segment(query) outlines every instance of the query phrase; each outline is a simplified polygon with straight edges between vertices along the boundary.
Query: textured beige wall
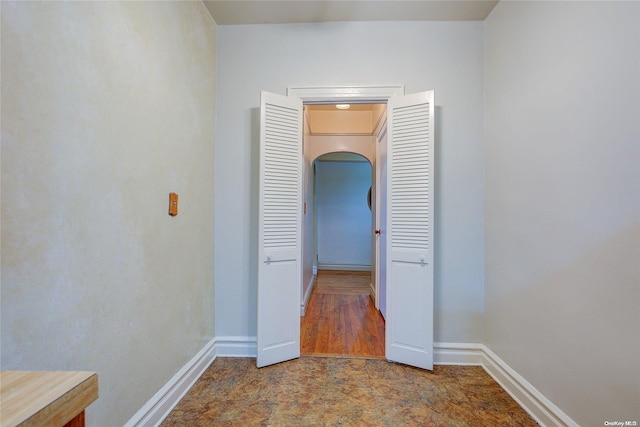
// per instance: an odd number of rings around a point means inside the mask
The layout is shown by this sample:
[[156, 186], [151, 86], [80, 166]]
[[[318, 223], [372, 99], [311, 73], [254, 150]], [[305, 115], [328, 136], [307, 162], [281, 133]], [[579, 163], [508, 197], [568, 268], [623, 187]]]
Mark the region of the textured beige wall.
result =
[[[121, 426], [214, 336], [213, 242], [213, 158], [216, 26], [201, 2], [10, 2], [2, 1], [2, 165], [2, 260], [1, 341], [2, 369], [96, 370], [100, 378], [100, 399], [87, 410], [89, 426]], [[173, 190], [180, 195], [180, 214], [176, 217], [167, 216], [168, 194]]]

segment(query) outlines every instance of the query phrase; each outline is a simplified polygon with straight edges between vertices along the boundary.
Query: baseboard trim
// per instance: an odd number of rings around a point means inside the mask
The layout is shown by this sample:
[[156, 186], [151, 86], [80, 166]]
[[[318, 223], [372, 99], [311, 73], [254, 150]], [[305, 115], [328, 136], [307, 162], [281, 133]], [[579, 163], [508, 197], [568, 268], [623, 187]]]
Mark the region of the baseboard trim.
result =
[[541, 393], [531, 384], [514, 370], [509, 365], [486, 346], [483, 346], [483, 359], [482, 366], [506, 392], [542, 426], [580, 427], [579, 425]]
[[435, 342], [434, 345], [434, 365], [471, 365], [478, 366], [482, 365], [483, 358], [482, 349], [483, 348], [482, 344], [470, 343], [457, 343]]
[[[543, 427], [579, 427], [579, 425], [485, 345], [474, 343], [455, 343], [435, 342], [434, 347], [434, 365], [473, 365], [482, 366], [485, 370], [509, 395]], [[183, 397], [212, 362], [218, 357], [256, 357], [257, 351], [256, 337], [244, 336], [221, 336], [211, 340], [164, 385], [123, 427], [145, 427], [158, 426]]]
[[217, 357], [257, 357], [257, 338], [248, 336], [222, 336], [216, 338], [216, 353]]
[[207, 368], [214, 361], [216, 357], [215, 339], [212, 339], [163, 386], [123, 427], [137, 427], [158, 426], [166, 417], [188, 391]]
[[305, 291], [304, 299], [301, 305], [300, 310], [300, 316], [304, 316], [305, 315], [306, 307], [308, 304], [309, 299], [314, 286], [315, 286], [316, 279], [317, 275], [312, 275], [309, 282], [307, 289], [306, 293]]
[[376, 295], [375, 288], [373, 283], [371, 283], [369, 284], [370, 290], [370, 296], [372, 299], [375, 306], [376, 299]]
[[318, 264], [318, 270], [326, 270], [349, 271], [371, 271], [371, 265], [351, 264], [343, 264], [323, 263]]

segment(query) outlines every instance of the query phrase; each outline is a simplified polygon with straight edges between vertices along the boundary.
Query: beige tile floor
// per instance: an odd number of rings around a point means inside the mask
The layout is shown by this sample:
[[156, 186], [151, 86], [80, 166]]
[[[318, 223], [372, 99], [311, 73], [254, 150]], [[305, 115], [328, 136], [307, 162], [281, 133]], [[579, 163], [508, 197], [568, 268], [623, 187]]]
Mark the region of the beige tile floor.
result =
[[531, 418], [481, 367], [461, 366], [438, 366], [431, 372], [378, 360], [350, 358], [304, 357], [299, 359], [260, 369], [255, 368], [255, 358], [217, 358], [163, 422], [161, 426], [435, 426], [538, 426]]

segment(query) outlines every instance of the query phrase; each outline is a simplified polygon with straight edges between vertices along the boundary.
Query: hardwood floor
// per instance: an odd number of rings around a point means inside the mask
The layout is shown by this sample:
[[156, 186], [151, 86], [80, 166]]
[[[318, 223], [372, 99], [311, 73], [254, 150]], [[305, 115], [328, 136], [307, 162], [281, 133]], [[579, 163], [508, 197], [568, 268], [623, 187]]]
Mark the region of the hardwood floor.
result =
[[309, 356], [334, 355], [384, 359], [385, 351], [385, 325], [384, 320], [369, 295], [370, 273], [364, 272], [330, 271], [320, 270], [304, 316], [301, 319], [301, 354]]

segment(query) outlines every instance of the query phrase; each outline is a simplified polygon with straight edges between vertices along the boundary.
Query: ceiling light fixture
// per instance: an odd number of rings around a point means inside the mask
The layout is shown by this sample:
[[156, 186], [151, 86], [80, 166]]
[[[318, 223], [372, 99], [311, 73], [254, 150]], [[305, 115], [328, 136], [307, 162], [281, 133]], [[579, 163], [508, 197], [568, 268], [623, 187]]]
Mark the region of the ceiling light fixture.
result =
[[350, 108], [350, 104], [336, 104], [336, 108], [341, 110], [345, 110]]

